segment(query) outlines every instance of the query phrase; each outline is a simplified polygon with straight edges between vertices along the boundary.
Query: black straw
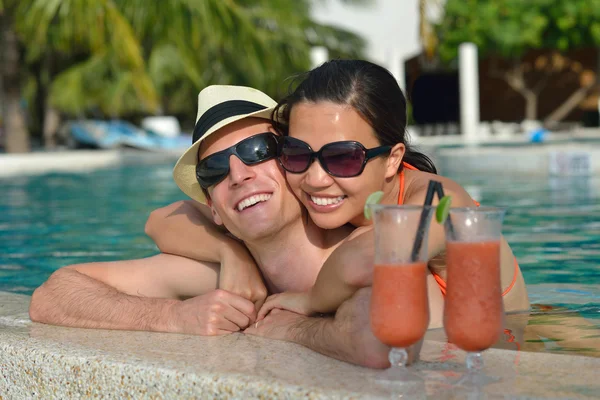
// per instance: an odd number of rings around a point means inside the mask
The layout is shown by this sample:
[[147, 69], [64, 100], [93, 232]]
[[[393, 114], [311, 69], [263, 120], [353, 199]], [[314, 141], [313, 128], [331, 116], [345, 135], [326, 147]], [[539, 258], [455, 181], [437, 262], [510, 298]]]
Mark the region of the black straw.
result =
[[[424, 228], [427, 220], [429, 210], [423, 209], [421, 214], [419, 223], [411, 255], [411, 261], [415, 263], [418, 259], [419, 253], [422, 246], [424, 232]], [[437, 190], [437, 186], [439, 182], [431, 180], [430, 179], [428, 187], [424, 204], [426, 206], [431, 206], [432, 204], [434, 194], [436, 194]]]
[[[430, 210], [423, 209], [421, 214], [417, 233], [411, 255], [411, 261], [414, 262], [418, 261], [418, 257], [424, 240], [425, 229], [424, 229]], [[439, 201], [444, 197], [444, 192], [442, 182], [431, 180], [430, 179], [424, 203], [424, 206], [431, 206], [432, 204], [434, 195], [437, 194]], [[454, 230], [449, 214], [445, 222], [447, 226], [451, 238], [454, 238]]]
[[[445, 223], [449, 233], [450, 238], [453, 239], [455, 238], [455, 233], [451, 219], [450, 215], [448, 213]], [[445, 196], [442, 184], [439, 182], [435, 182], [437, 183], [436, 188], [436, 192], [438, 196], [439, 201], [440, 200]]]

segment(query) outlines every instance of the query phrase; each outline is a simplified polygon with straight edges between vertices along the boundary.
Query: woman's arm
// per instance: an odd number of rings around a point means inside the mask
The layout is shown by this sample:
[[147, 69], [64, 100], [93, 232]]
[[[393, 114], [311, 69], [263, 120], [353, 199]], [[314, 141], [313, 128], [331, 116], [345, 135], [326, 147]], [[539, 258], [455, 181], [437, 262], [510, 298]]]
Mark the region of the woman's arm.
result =
[[267, 291], [260, 272], [253, 258], [243, 243], [228, 235], [226, 230], [213, 223], [210, 207], [191, 201], [181, 201], [153, 211], [150, 215], [145, 228], [146, 234], [154, 240], [161, 252], [181, 256], [200, 261], [220, 263], [219, 288], [237, 294], [254, 302], [259, 310], [267, 294]]
[[370, 275], [373, 268], [373, 240], [370, 227], [357, 228], [339, 247], [334, 250], [323, 265], [311, 290], [306, 292], [288, 292], [272, 295], [265, 302], [258, 314], [257, 320], [263, 319], [272, 309], [279, 308], [305, 315], [311, 315], [317, 313], [330, 313], [335, 311], [344, 301], [348, 299], [360, 288], [366, 286], [370, 280]]
[[209, 262], [221, 262], [223, 253], [231, 249], [236, 240], [227, 236], [227, 231], [222, 227], [217, 226], [212, 220], [211, 211], [208, 206], [192, 201], [179, 201], [153, 211], [146, 222], [145, 231], [163, 253], [174, 254], [197, 260]]

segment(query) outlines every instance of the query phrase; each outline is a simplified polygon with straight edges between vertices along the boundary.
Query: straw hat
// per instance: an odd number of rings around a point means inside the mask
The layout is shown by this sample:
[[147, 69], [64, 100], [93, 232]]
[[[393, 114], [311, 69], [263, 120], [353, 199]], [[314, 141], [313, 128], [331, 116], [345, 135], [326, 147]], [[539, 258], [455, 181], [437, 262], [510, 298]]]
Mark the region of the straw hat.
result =
[[244, 118], [251, 117], [270, 119], [271, 114], [277, 103], [267, 95], [258, 90], [252, 88], [239, 86], [213, 85], [205, 88], [198, 94], [198, 111], [195, 128], [193, 133], [192, 146], [185, 151], [174, 167], [173, 176], [176, 183], [183, 192], [196, 201], [206, 204], [206, 198], [196, 178], [196, 166], [198, 162], [198, 150], [202, 141], [221, 128], [227, 125]]

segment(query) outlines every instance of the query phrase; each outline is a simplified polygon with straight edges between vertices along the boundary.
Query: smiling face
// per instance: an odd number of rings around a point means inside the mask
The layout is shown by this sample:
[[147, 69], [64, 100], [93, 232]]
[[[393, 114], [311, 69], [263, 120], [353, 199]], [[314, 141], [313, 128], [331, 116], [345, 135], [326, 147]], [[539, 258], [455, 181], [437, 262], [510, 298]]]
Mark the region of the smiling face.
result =
[[[234, 155], [229, 158], [230, 172], [224, 180], [208, 188], [211, 209], [216, 223], [222, 224], [235, 236], [245, 241], [259, 240], [274, 235], [290, 224], [301, 219], [301, 206], [288, 187], [282, 169], [275, 158], [252, 166], [247, 165]], [[209, 136], [200, 147], [199, 154], [200, 160], [228, 148], [251, 136], [265, 132], [275, 132], [269, 122], [263, 119], [253, 118], [246, 118], [228, 125]]]
[[[340, 178], [329, 175], [316, 159], [306, 171], [298, 174], [286, 172], [286, 177], [291, 189], [308, 210], [313, 221], [321, 228], [334, 229], [349, 223], [359, 227], [368, 223], [364, 218], [363, 211], [366, 199], [373, 191], [384, 190], [385, 180], [395, 179], [404, 149], [402, 144], [400, 158], [396, 157], [380, 156], [368, 161], [361, 175], [350, 178]], [[289, 135], [308, 143], [316, 152], [325, 144], [338, 141], [357, 141], [368, 149], [381, 145], [374, 133], [373, 129], [365, 119], [351, 107], [328, 102], [309, 103], [303, 101], [293, 106], [290, 116], [289, 127]]]

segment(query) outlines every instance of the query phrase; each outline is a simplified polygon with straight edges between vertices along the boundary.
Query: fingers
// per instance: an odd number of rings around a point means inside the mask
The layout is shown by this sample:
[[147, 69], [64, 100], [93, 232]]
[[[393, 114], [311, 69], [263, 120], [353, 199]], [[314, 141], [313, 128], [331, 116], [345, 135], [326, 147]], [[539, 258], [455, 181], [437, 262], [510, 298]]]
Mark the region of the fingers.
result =
[[244, 298], [240, 296], [223, 290], [217, 290], [219, 296], [221, 301], [229, 305], [248, 317], [252, 322], [256, 317], [256, 310], [253, 302]]
[[[218, 323], [216, 330], [217, 334], [222, 334], [236, 332], [245, 329], [245, 325], [243, 328], [239, 325], [238, 324], [233, 322], [224, 316], [222, 317]], [[224, 333], [219, 333], [222, 332]]]
[[250, 325], [249, 327], [244, 330], [244, 334], [248, 334], [258, 336], [262, 336], [261, 334], [268, 325], [267, 321], [262, 320], [264, 321], [259, 321]]
[[[255, 310], [260, 310], [264, 304], [266, 300], [266, 298], [261, 298], [261, 299], [254, 302], [255, 308]], [[258, 320], [258, 317], [255, 319]]]
[[259, 321], [265, 318], [266, 315], [274, 308], [278, 307], [279, 303], [277, 299], [279, 295], [272, 295], [267, 298], [265, 302], [260, 309], [257, 316], [256, 320]]
[[228, 302], [235, 308], [244, 314], [252, 318], [256, 315], [256, 310], [253, 302], [240, 296], [230, 293], [226, 292], [228, 296]]
[[225, 291], [219, 290], [217, 294], [220, 300], [225, 306], [223, 313], [225, 318], [239, 326], [243, 330], [256, 320], [256, 311], [254, 303], [238, 295]]
[[229, 306], [224, 309], [223, 314], [223, 318], [228, 322], [235, 324], [235, 326], [242, 330], [246, 329], [252, 322], [250, 317], [233, 307]]

